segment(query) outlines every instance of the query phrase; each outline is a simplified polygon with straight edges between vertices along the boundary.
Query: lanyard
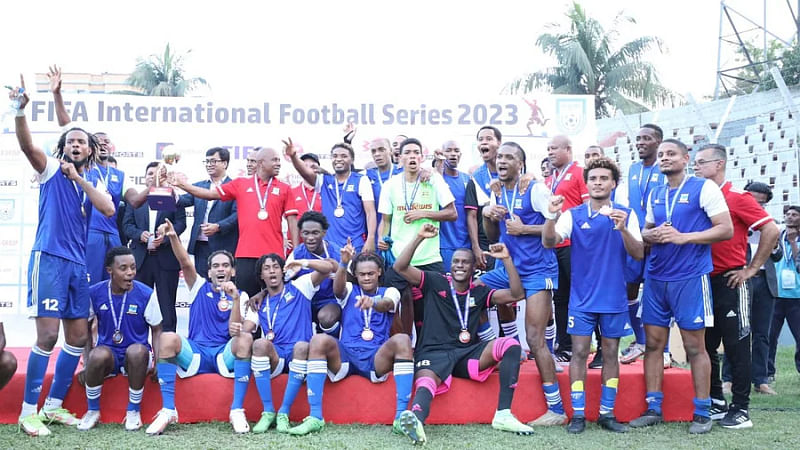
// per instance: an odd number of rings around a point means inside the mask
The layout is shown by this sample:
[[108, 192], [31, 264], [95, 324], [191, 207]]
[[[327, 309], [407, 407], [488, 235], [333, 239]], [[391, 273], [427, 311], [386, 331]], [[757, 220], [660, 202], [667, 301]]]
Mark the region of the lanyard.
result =
[[274, 331], [274, 327], [278, 311], [281, 303], [284, 298], [285, 294], [285, 285], [283, 290], [276, 304], [275, 310], [272, 315], [270, 320], [270, 310], [271, 310], [269, 302], [270, 298], [268, 297], [266, 300], [266, 315], [268, 327], [268, 331]]
[[[364, 321], [364, 328], [365, 330], [369, 330], [372, 316], [373, 312], [373, 307], [371, 307], [366, 310], [362, 310]], [[359, 297], [364, 297], [365, 295], [362, 289], [360, 287], [358, 288], [360, 293]]]
[[[336, 195], [337, 203], [337, 207], [340, 208], [342, 207], [342, 193], [340, 193], [339, 184], [338, 180], [334, 174], [333, 178]], [[352, 172], [351, 172], [343, 183], [343, 188], [341, 189], [345, 189], [346, 186], [352, 176]]]
[[315, 187], [313, 190], [313, 194], [312, 197], [311, 202], [309, 202], [307, 194], [307, 190], [305, 186], [301, 183], [300, 187], [309, 211], [313, 210], [314, 208], [315, 203], [317, 195], [317, 191]]
[[586, 204], [588, 212], [588, 215], [589, 219], [593, 219], [597, 217], [605, 208], [610, 208], [610, 206], [609, 205], [605, 205], [601, 206], [601, 208], [594, 212], [593, 213], [590, 205], [588, 201]]
[[674, 209], [683, 187], [687, 180], [691, 176], [685, 175], [675, 194], [670, 204], [669, 197], [669, 193], [670, 189], [669, 185], [666, 186], [665, 193], [665, 201], [666, 225], [672, 225], [672, 218]]
[[518, 190], [518, 180], [515, 185], [514, 192], [512, 198], [512, 202], [510, 205], [508, 200], [507, 191], [504, 184], [503, 189], [504, 200], [508, 209], [508, 213], [511, 220], [514, 220], [513, 212], [514, 206], [516, 202]]
[[327, 242], [323, 240], [322, 243], [325, 254], [325, 258], [316, 254], [309, 250], [308, 253], [313, 257], [319, 259], [325, 259], [330, 258], [329, 251], [328, 252]]
[[100, 177], [103, 182], [105, 187], [108, 191], [110, 194], [110, 190], [108, 186], [108, 181], [110, 174], [110, 168], [106, 166], [106, 173], [104, 177], [102, 170], [100, 170], [101, 165], [96, 165], [94, 170], [97, 170], [100, 175]]
[[649, 184], [651, 180], [653, 172], [655, 168], [655, 164], [651, 165], [643, 190], [642, 187], [642, 179], [644, 168], [643, 162], [640, 167], [639, 176], [638, 186], [640, 193], [640, 200], [641, 208], [645, 209], [646, 200], [645, 196], [647, 192]]
[[560, 172], [556, 177], [555, 174], [552, 178], [551, 193], [555, 193], [555, 190], [556, 192], [558, 186], [571, 167], [574, 163], [574, 161], [569, 163], [565, 169]]
[[[80, 203], [81, 212], [84, 217], [86, 216], [85, 203], [86, 203], [87, 195], [85, 191], [79, 189], [77, 184], [73, 179], [72, 183], [75, 191]], [[83, 178], [82, 174], [80, 178]]]
[[[376, 167], [376, 171], [378, 182], [381, 187], [381, 189], [384, 182], [382, 178], [380, 170]], [[390, 163], [390, 168], [388, 172], [387, 181], [392, 175], [394, 170], [394, 166], [393, 163]]]
[[470, 291], [468, 290], [466, 295], [464, 308], [464, 312], [461, 311], [458, 301], [456, 292], [453, 284], [452, 279], [449, 279], [451, 294], [461, 327], [461, 330], [467, 330], [468, 321], [469, 313], [470, 295]]
[[112, 296], [111, 285], [111, 280], [109, 280], [108, 285], [108, 292], [109, 304], [111, 313], [115, 328], [115, 332], [119, 332], [121, 328], [121, 323], [124, 315], [123, 312], [125, 308], [128, 292], [128, 290], [124, 293], [120, 309], [120, 314], [118, 319], [114, 309]]
[[419, 175], [418, 175], [412, 192], [410, 202], [407, 195], [407, 182], [403, 178], [403, 193], [406, 210], [407, 213], [412, 210], [413, 203], [419, 187], [420, 183]]
[[260, 210], [266, 210], [266, 206], [268, 201], [268, 196], [271, 185], [274, 177], [270, 178], [270, 180], [267, 185], [264, 195], [262, 196], [258, 183], [258, 176], [254, 174], [254, 185], [258, 200], [260, 208]]

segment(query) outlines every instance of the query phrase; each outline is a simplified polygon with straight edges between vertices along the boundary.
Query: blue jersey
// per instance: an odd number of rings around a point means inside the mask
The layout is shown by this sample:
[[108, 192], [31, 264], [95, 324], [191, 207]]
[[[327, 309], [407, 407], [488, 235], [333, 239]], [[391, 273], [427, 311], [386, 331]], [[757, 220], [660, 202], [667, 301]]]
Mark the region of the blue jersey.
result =
[[[86, 264], [86, 244], [88, 233], [88, 218], [92, 213], [92, 204], [78, 184], [70, 180], [61, 172], [59, 160], [48, 156], [46, 160], [46, 165], [42, 173], [37, 175], [40, 187], [37, 230], [32, 252], [39, 251], [63, 258], [82, 265]], [[83, 205], [84, 215], [81, 210]]]
[[[223, 300], [219, 292], [215, 291], [212, 284], [204, 278], [198, 276], [190, 290], [190, 296], [193, 300], [189, 312], [188, 338], [193, 342], [207, 346], [219, 346], [225, 344], [230, 338], [228, 325], [233, 305], [233, 299], [227, 296]], [[246, 293], [240, 291], [240, 304], [246, 304], [248, 298]]]
[[117, 211], [122, 200], [126, 183], [124, 172], [110, 166], [106, 167], [95, 165], [87, 172], [87, 179], [92, 180], [97, 186], [97, 180], [101, 180], [106, 187], [107, 192], [111, 195], [115, 210], [114, 215], [108, 218], [94, 208], [89, 223], [89, 229], [114, 234], [118, 234], [117, 221]]
[[366, 175], [372, 186], [373, 196], [377, 204], [378, 199], [380, 199], [380, 195], [383, 184], [394, 175], [403, 172], [403, 168], [392, 164], [390, 170], [381, 173], [377, 167], [366, 170]]
[[[150, 327], [159, 325], [162, 321], [162, 317], [159, 304], [154, 290], [143, 283], [134, 280], [132, 288], [127, 294], [119, 295], [112, 294], [112, 300], [108, 301], [110, 280], [97, 283], [90, 287], [91, 314], [97, 318], [97, 327], [98, 334], [97, 345], [104, 345], [115, 349], [124, 351], [129, 345], [139, 343], [151, 349], [148, 339]], [[113, 342], [113, 336], [118, 329], [122, 334], [124, 340], [118, 344]], [[119, 329], [115, 323], [115, 317], [119, 325]]]
[[[729, 211], [727, 205], [719, 187], [711, 180], [685, 175], [685, 182], [681, 188], [671, 188], [668, 184], [655, 187], [649, 196], [646, 221], [657, 226], [667, 223], [667, 201], [675, 206], [671, 219], [671, 225], [681, 233], [700, 232], [712, 227], [710, 217]], [[673, 281], [686, 280], [710, 273], [713, 269], [710, 245], [690, 244], [680, 245], [670, 244], [652, 244], [647, 267], [647, 277], [660, 281]], [[668, 201], [664, 196], [668, 192]]]
[[444, 173], [443, 177], [455, 199], [455, 206], [458, 216], [456, 221], [440, 222], [440, 248], [447, 249], [470, 248], [471, 246], [466, 221], [466, 213], [464, 209], [466, 193], [466, 187], [470, 178], [466, 173], [458, 172], [457, 176], [451, 176]]
[[[327, 240], [340, 246], [344, 246], [349, 236], [355, 249], [362, 249], [367, 234], [366, 217], [363, 205], [364, 201], [375, 201], [369, 180], [361, 173], [351, 172], [347, 180], [341, 183], [337, 181], [335, 175], [325, 174], [318, 175], [317, 184], [322, 200], [322, 213], [327, 217], [330, 224], [326, 234]], [[344, 209], [344, 214], [341, 218], [334, 215], [339, 203]]]
[[[341, 344], [347, 348], [370, 349], [377, 349], [389, 339], [395, 311], [400, 299], [400, 293], [394, 287], [379, 287], [376, 293], [370, 296], [376, 301], [382, 298], [389, 298], [395, 303], [395, 309], [385, 313], [374, 311], [363, 311], [355, 306], [359, 298], [366, 295], [358, 285], [347, 282], [346, 287], [346, 293], [343, 300], [338, 300], [342, 310], [342, 330], [340, 338]], [[374, 334], [373, 340], [363, 340], [362, 335], [367, 319], [369, 319], [369, 328]]]
[[[322, 256], [311, 253], [303, 242], [295, 247], [286, 260], [287, 264], [295, 260], [306, 259], [314, 259], [331, 258], [339, 262], [341, 249], [336, 245], [323, 240], [324, 252]], [[313, 304], [314, 303], [335, 298], [333, 292], [333, 278], [336, 272], [334, 272], [319, 285], [317, 290], [312, 299]], [[312, 272], [312, 269], [301, 269], [295, 277], [295, 279], [301, 276]]]
[[317, 289], [312, 283], [310, 275], [305, 275], [284, 285], [283, 291], [275, 295], [266, 297], [261, 303], [259, 310], [256, 314], [248, 309], [244, 320], [259, 324], [265, 333], [271, 331], [275, 334], [273, 344], [284, 347], [293, 345], [297, 342], [303, 341], [308, 342], [312, 336], [311, 313], [311, 299]]
[[492, 180], [499, 178], [497, 172], [490, 172], [486, 164], [485, 163], [477, 169], [476, 169], [472, 176], [475, 181], [475, 186], [481, 190], [487, 197], [487, 198], [491, 196], [491, 189], [490, 187]]
[[644, 166], [643, 162], [639, 161], [631, 165], [628, 171], [628, 202], [629, 206], [636, 214], [639, 221], [640, 227], [644, 227], [646, 211], [647, 201], [652, 190], [656, 187], [666, 183], [666, 176], [661, 173], [656, 163], [648, 167]]
[[[521, 278], [535, 276], [556, 278], [558, 273], [558, 265], [554, 251], [543, 247], [540, 236], [528, 235], [508, 235], [505, 221], [506, 217], [498, 223], [500, 230], [500, 241], [506, 245]], [[505, 195], [493, 196], [493, 203], [507, 207], [510, 213], [516, 214], [525, 225], [542, 225], [546, 221], [542, 213], [548, 209], [550, 191], [544, 183], [533, 181], [525, 194], [520, 194], [518, 188], [511, 191], [503, 190]]]
[[[627, 291], [624, 273], [628, 254], [625, 249], [621, 233], [616, 230], [612, 219], [595, 211], [591, 211], [588, 203], [571, 208], [563, 213], [556, 224], [556, 231], [562, 238], [571, 240], [571, 279], [569, 308], [577, 311], [595, 313], [616, 313], [628, 311]], [[627, 228], [634, 237], [641, 241], [641, 236], [637, 218], [630, 209], [613, 202], [612, 208], [625, 211], [628, 215]]]

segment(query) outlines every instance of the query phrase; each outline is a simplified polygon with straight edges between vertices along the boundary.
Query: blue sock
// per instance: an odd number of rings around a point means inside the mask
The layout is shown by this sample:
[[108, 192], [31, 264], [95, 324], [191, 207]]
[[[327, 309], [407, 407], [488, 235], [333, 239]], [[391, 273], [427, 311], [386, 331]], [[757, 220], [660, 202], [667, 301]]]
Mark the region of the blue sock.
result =
[[167, 360], [160, 359], [157, 365], [158, 376], [162, 398], [162, 408], [174, 410], [175, 408], [175, 383], [177, 367], [174, 357]]
[[557, 331], [555, 321], [551, 319], [551, 322], [549, 322], [545, 330], [545, 338], [546, 344], [551, 354], [554, 352], [555, 343]]
[[102, 387], [102, 383], [101, 385], [95, 387], [91, 387], [87, 385], [85, 389], [87, 398], [88, 410], [95, 411], [100, 411], [100, 399]]
[[393, 374], [396, 386], [396, 412], [395, 419], [398, 419], [402, 412], [406, 410], [411, 396], [414, 373], [413, 360], [401, 360], [397, 359], [393, 366]]
[[581, 417], [585, 417], [585, 398], [584, 383], [579, 380], [572, 383], [571, 388], [571, 397], [572, 407], [574, 411], [574, 416]]
[[642, 345], [645, 344], [646, 337], [641, 319], [637, 315], [639, 308], [639, 303], [637, 300], [636, 303], [628, 304], [629, 320], [635, 336], [635, 342]]
[[82, 348], [72, 346], [65, 343], [57, 359], [53, 380], [48, 397], [55, 399], [63, 400], [71, 384], [82, 353]]
[[619, 380], [618, 378], [610, 378], [606, 383], [601, 386], [601, 390], [600, 415], [613, 413], [617, 391], [617, 388]]
[[514, 338], [519, 343], [519, 333], [517, 327], [516, 321], [511, 321], [509, 322], [501, 322], [500, 325], [504, 335], [506, 337]]
[[52, 351], [45, 351], [36, 346], [31, 349], [28, 361], [25, 383], [24, 402], [36, 406], [39, 399], [44, 378]]
[[251, 367], [259, 395], [262, 401], [263, 412], [274, 412], [274, 408], [272, 400], [271, 383], [271, 364], [268, 356], [253, 356], [251, 360]]
[[497, 336], [494, 330], [489, 322], [484, 322], [486, 323], [479, 324], [478, 332], [478, 336], [479, 340], [483, 342], [487, 342], [493, 340], [497, 338]]
[[129, 400], [128, 404], [127, 411], [140, 411], [140, 406], [143, 396], [143, 392], [144, 388], [136, 390], [129, 387]]
[[327, 375], [327, 360], [309, 360], [307, 366], [307, 374], [306, 378], [308, 402], [310, 409], [310, 416], [323, 420], [322, 407], [322, 402], [324, 389], [325, 379]]
[[282, 404], [279, 410], [279, 413], [289, 414], [292, 405], [299, 390], [303, 383], [307, 369], [307, 360], [292, 360], [289, 364], [289, 376], [283, 398]]
[[560, 414], [564, 414], [564, 410], [559, 390], [558, 384], [557, 382], [551, 384], [543, 383], [543, 388], [547, 404], [549, 409], [555, 413]]
[[646, 402], [648, 406], [648, 409], [651, 409], [655, 411], [659, 414], [662, 414], [662, 409], [663, 393], [656, 391], [654, 392], [646, 392]]
[[340, 321], [336, 321], [331, 327], [327, 328], [325, 328], [320, 325], [320, 330], [326, 334], [338, 339], [339, 338], [340, 328]]
[[694, 414], [705, 417], [710, 417], [709, 411], [711, 404], [711, 398], [700, 399], [695, 397], [693, 401], [695, 407]]
[[233, 401], [230, 409], [242, 409], [244, 400], [246, 395], [250, 377], [251, 364], [250, 360], [239, 359], [237, 358], [234, 362], [234, 386]]

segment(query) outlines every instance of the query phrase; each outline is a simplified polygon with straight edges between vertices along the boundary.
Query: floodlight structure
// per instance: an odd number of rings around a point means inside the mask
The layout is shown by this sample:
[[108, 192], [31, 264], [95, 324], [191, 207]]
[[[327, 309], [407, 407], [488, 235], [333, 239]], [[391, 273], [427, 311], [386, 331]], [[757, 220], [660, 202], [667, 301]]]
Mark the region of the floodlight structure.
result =
[[[749, 84], [755, 87], [753, 92], [757, 92], [762, 82], [770, 78], [769, 69], [781, 58], [767, 59], [767, 44], [768, 36], [781, 43], [786, 47], [791, 47], [793, 39], [800, 38], [800, 21], [797, 16], [800, 11], [800, 0], [793, 6], [791, 0], [770, 0], [769, 14], [774, 14], [778, 18], [785, 18], [792, 21], [794, 31], [788, 39], [778, 35], [776, 31], [767, 28], [768, 9], [767, 0], [763, 0], [763, 17], [750, 17], [739, 9], [731, 6], [732, 1], [720, 0], [720, 7], [717, 74], [714, 95], [715, 101], [723, 94], [728, 97], [742, 93], [732, 89], [735, 82], [741, 82]], [[763, 38], [763, 49], [761, 58], [755, 58], [747, 48], [745, 44], [750, 38], [759, 36]], [[731, 64], [723, 61], [723, 53], [731, 56], [740, 50], [746, 60], [744, 64], [739, 63]], [[741, 77], [741, 70], [751, 68], [754, 76], [749, 78]], [[746, 1], [749, 7], [755, 2], [751, 0], [743, 0], [742, 7]]]

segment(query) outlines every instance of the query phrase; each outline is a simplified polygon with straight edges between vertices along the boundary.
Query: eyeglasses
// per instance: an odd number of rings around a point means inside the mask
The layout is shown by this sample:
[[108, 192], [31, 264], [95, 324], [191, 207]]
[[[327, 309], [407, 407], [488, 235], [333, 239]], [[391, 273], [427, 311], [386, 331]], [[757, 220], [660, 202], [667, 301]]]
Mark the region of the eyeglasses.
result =
[[714, 159], [710, 160], [695, 160], [695, 165], [700, 166], [710, 163], [714, 162], [721, 161], [721, 159]]
[[207, 159], [205, 160], [204, 161], [205, 165], [215, 165], [224, 161], [217, 159]]

